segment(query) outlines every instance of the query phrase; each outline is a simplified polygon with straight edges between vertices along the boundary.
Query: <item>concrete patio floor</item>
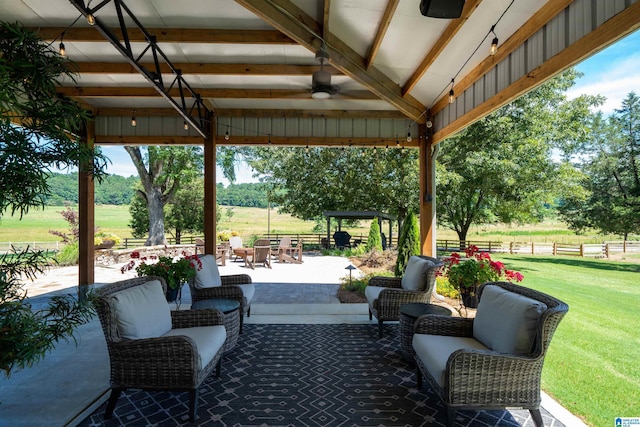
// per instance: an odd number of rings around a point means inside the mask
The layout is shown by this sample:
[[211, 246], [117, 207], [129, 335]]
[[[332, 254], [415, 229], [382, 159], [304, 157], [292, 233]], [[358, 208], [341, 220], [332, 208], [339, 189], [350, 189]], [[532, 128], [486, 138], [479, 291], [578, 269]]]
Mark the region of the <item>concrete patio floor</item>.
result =
[[[0, 426], [75, 426], [107, 400], [109, 388], [109, 359], [99, 322], [97, 318], [78, 329], [76, 336], [77, 345], [73, 341], [61, 343], [36, 366], [15, 373], [8, 379], [0, 377]], [[245, 323], [280, 324], [330, 323], [335, 324], [370, 324], [376, 328], [376, 320], [369, 321], [366, 304], [341, 304], [335, 295], [341, 277], [348, 275], [349, 260], [344, 257], [305, 257], [305, 263], [298, 265], [273, 263], [272, 269], [258, 267], [254, 270], [244, 268], [242, 262], [227, 262], [227, 266], [219, 268], [222, 275], [248, 273], [256, 285], [256, 294], [250, 317], [245, 319]], [[33, 307], [42, 307], [53, 294], [75, 294], [77, 283], [77, 267], [56, 268], [27, 286]], [[585, 426], [580, 420], [543, 393], [543, 407], [565, 426]], [[96, 283], [107, 283], [131, 277], [120, 273], [119, 266], [96, 269]], [[185, 286], [180, 310], [190, 307], [190, 294]]]

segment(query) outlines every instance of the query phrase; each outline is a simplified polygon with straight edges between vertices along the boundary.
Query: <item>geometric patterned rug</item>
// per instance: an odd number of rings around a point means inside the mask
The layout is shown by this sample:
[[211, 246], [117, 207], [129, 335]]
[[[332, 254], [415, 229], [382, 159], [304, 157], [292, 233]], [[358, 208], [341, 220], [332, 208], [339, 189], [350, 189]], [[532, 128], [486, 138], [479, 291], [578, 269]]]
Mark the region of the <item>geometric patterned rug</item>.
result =
[[[377, 325], [332, 324], [282, 325], [245, 324], [234, 351], [224, 356], [220, 379], [213, 374], [202, 385], [196, 422], [188, 425], [206, 426], [446, 426], [446, 412], [440, 401], [425, 385], [420, 390], [416, 389], [414, 368], [403, 359], [400, 349], [397, 324], [385, 325], [383, 340], [378, 338]], [[111, 420], [103, 421], [104, 405], [82, 422], [80, 426], [178, 426], [188, 424], [188, 393], [135, 391], [121, 394]], [[457, 426], [534, 426], [528, 411], [515, 410], [511, 411], [457, 411]], [[563, 425], [542, 409], [544, 425], [558, 427]]]

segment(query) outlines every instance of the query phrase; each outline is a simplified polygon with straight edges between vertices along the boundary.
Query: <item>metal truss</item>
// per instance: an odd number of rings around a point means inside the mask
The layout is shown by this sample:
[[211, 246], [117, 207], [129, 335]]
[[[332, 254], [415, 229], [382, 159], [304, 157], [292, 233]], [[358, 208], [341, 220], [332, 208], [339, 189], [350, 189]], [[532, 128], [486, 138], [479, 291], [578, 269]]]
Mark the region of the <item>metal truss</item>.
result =
[[[155, 36], [148, 33], [148, 32], [122, 0], [104, 0], [94, 7], [90, 8], [86, 5], [84, 0], [69, 0], [72, 5], [76, 7], [99, 32], [120, 52], [137, 71], [141, 73], [184, 119], [187, 124], [195, 129], [206, 140], [210, 135], [210, 122], [213, 114], [204, 104], [199, 94], [195, 92], [183, 78], [181, 70], [174, 67], [172, 63], [159, 47]], [[94, 15], [97, 12], [109, 3], [113, 3], [118, 19], [122, 40]], [[147, 45], [139, 52], [134, 53], [129, 35], [129, 28], [125, 20], [125, 13], [137, 29], [143, 33], [147, 41]], [[166, 64], [175, 76], [168, 86], [164, 82], [161, 70], [161, 63]], [[154, 70], [149, 70], [141, 64], [142, 58], [149, 53], [153, 56]], [[174, 87], [178, 88], [180, 96], [180, 102], [175, 101], [169, 94]], [[191, 105], [187, 106], [188, 98]]]

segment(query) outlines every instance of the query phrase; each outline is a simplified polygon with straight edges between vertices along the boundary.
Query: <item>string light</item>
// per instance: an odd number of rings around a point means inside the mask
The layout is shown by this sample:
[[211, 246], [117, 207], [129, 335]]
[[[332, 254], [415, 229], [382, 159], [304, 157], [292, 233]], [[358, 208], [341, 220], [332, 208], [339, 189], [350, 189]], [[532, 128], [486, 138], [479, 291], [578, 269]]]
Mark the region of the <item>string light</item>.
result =
[[410, 131], [409, 133], [408, 131], [406, 141], [408, 142], [412, 142], [412, 139]]
[[189, 130], [189, 126], [186, 120], [183, 123], [183, 127], [185, 131], [188, 131]]
[[374, 146], [373, 153], [374, 151], [374, 157], [377, 153], [377, 147]]
[[66, 51], [65, 46], [63, 42], [63, 39], [64, 33], [63, 33], [60, 38], [59, 50], [59, 54], [63, 57], [66, 57]]
[[495, 23], [491, 28], [490, 32], [493, 33], [494, 37], [492, 41], [490, 51], [490, 55], [493, 56], [497, 53], [499, 40], [498, 39], [498, 38], [494, 31], [495, 29]]
[[309, 147], [309, 146], [307, 143], [305, 150], [306, 153], [308, 154], [310, 150]]
[[453, 87], [454, 87], [454, 80], [452, 77], [451, 84], [451, 88], [449, 92], [449, 96], [448, 100], [450, 104], [454, 102], [455, 99], [455, 95]]
[[94, 15], [92, 13], [88, 13], [86, 17], [87, 23], [92, 26], [94, 26], [96, 22], [95, 19]]
[[134, 127], [138, 126], [137, 125], [137, 121], [135, 116], [136, 112], [135, 108], [132, 112], [131, 122], [131, 126]]
[[224, 139], [228, 141], [230, 138], [228, 127], [225, 133]]

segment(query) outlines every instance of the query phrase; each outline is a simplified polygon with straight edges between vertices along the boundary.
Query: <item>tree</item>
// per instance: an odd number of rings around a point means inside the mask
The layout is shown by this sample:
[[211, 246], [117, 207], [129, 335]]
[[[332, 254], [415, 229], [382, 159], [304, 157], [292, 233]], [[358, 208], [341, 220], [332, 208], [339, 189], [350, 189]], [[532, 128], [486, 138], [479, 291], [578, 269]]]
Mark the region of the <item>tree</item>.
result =
[[148, 237], [144, 245], [166, 245], [164, 214], [164, 206], [173, 199], [182, 182], [186, 182], [201, 174], [203, 165], [199, 149], [195, 147], [166, 147], [152, 146], [146, 147], [144, 156], [140, 147], [134, 146], [125, 146], [138, 172], [142, 188], [138, 188], [138, 193], [146, 203], [149, 217], [148, 230]]
[[415, 216], [411, 210], [404, 221], [400, 232], [398, 246], [398, 254], [394, 273], [396, 277], [403, 277], [409, 258], [414, 255], [421, 255], [420, 244], [420, 233], [416, 216]]
[[379, 224], [377, 218], [375, 217], [371, 223], [368, 237], [366, 245], [366, 249], [368, 252], [376, 250], [381, 251], [383, 250]]
[[384, 211], [396, 215], [401, 221], [410, 209], [417, 209], [419, 197], [418, 162], [418, 150], [393, 148], [387, 149], [355, 148], [314, 148], [307, 150], [303, 148], [279, 148], [266, 147], [253, 149], [244, 153], [249, 163], [258, 173], [263, 175], [263, 181], [273, 187], [273, 194], [270, 201], [278, 204], [281, 211], [306, 220], [316, 219], [321, 217], [323, 211], [336, 210], [375, 210]]
[[558, 210], [563, 219], [569, 224], [570, 228], [580, 232], [587, 228], [595, 228], [604, 233], [612, 233], [622, 235], [626, 241], [629, 234], [640, 232], [640, 98], [633, 91], [623, 100], [621, 108], [606, 119], [601, 112], [595, 116], [591, 124], [589, 135], [575, 151], [581, 159], [576, 168], [582, 172], [584, 190], [565, 196]]
[[[34, 33], [20, 25], [0, 22], [0, 217], [7, 212], [25, 214], [30, 208], [41, 207], [50, 191], [48, 180], [55, 169], [93, 165], [89, 172], [97, 179], [104, 175], [105, 158], [73, 135], [81, 133], [89, 115], [75, 102], [56, 96], [56, 83], [64, 78], [74, 79], [69, 62], [40, 40]], [[76, 327], [85, 322], [92, 314], [91, 306], [70, 297], [52, 297], [47, 310], [33, 311], [26, 299], [26, 294], [20, 281], [24, 278], [29, 279], [44, 271], [50, 259], [44, 252], [28, 250], [0, 255], [0, 367], [8, 377], [12, 372], [32, 365], [45, 356], [59, 340], [72, 336]]]
[[458, 135], [443, 142], [438, 159], [436, 178], [439, 222], [454, 230], [461, 241], [465, 241], [471, 225], [500, 221], [505, 223], [520, 222], [536, 222], [542, 219], [546, 209], [568, 184], [564, 178], [568, 177], [566, 165], [555, 163], [552, 158], [552, 149], [567, 143], [563, 135], [567, 135], [569, 140], [585, 132], [588, 119], [592, 116], [589, 107], [601, 103], [603, 98], [585, 96], [569, 101], [563, 94], [574, 82], [578, 75], [574, 70], [569, 70], [470, 126]]

